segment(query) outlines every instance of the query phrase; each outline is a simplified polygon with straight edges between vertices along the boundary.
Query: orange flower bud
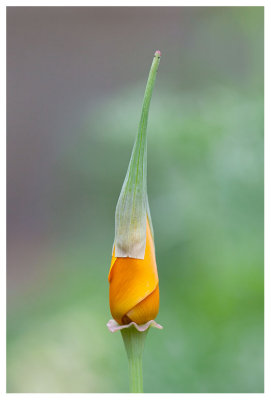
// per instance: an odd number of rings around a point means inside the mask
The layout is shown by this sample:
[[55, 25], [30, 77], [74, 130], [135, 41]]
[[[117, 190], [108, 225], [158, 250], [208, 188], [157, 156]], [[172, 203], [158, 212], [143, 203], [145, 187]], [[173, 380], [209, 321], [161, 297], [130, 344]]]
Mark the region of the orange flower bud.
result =
[[112, 333], [120, 329], [123, 338], [129, 361], [130, 381], [130, 392], [139, 393], [143, 391], [142, 372], [142, 355], [145, 337], [150, 327], [162, 329], [161, 325], [157, 324], [154, 320], [159, 310], [159, 289], [152, 224], [147, 193], [147, 125], [150, 103], [156, 75], [161, 55], [161, 51], [156, 51], [154, 56], [147, 83], [143, 102], [142, 111], [138, 132], [125, 178], [118, 201], [115, 214], [115, 235], [110, 269], [108, 277], [109, 285], [109, 300], [111, 313], [114, 319], [107, 323], [108, 328]]
[[137, 135], [126, 175], [117, 204], [115, 216], [115, 235], [111, 265], [108, 278], [110, 286], [109, 292], [111, 313], [115, 321], [122, 326], [131, 323], [142, 325], [148, 322], [152, 323], [159, 311], [159, 294], [158, 277], [155, 254], [152, 225], [147, 194], [147, 125], [150, 102], [161, 54], [160, 51], [156, 51], [154, 56], [147, 83], [143, 103], [141, 118]]
[[140, 325], [152, 320], [157, 316], [159, 309], [159, 293], [158, 276], [155, 255], [155, 249], [152, 234], [147, 220], [145, 259], [115, 257], [115, 250], [114, 248], [108, 280], [110, 284], [109, 293], [110, 308], [113, 318], [121, 325], [126, 324], [132, 321]]

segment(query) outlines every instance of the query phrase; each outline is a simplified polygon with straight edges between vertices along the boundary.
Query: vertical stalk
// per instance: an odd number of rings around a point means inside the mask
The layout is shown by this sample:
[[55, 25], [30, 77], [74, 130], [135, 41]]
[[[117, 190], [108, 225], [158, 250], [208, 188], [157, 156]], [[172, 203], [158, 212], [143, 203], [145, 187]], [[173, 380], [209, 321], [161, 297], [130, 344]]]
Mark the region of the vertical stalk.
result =
[[129, 387], [131, 393], [143, 393], [143, 382], [142, 363], [142, 359], [145, 340], [148, 330], [140, 332], [133, 326], [121, 330], [122, 337], [124, 342], [128, 358], [129, 366]]

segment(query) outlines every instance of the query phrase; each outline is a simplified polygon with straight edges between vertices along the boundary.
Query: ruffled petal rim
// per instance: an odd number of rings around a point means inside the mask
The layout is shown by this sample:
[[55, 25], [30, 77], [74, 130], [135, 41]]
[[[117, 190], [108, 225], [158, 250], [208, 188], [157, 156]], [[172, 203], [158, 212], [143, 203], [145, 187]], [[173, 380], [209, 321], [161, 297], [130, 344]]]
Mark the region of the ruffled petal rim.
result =
[[110, 332], [114, 333], [115, 332], [133, 326], [140, 332], [142, 332], [146, 331], [149, 327], [153, 327], [159, 329], [163, 329], [163, 326], [162, 326], [154, 321], [155, 320], [151, 320], [144, 324], [140, 325], [139, 325], [134, 322], [124, 325], [119, 325], [115, 320], [111, 319], [110, 319], [107, 324], [107, 326]]

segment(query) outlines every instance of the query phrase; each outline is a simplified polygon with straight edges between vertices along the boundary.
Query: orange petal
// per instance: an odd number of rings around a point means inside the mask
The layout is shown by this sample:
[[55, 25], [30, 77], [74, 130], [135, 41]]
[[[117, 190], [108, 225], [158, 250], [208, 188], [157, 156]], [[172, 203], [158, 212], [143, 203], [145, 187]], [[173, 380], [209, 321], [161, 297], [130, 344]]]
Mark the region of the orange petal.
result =
[[111, 271], [114, 264], [117, 259], [115, 256], [115, 247], [114, 245], [113, 253], [111, 261], [109, 273], [108, 277], [108, 281], [110, 282], [111, 276]]
[[111, 268], [109, 274], [109, 280], [110, 284], [109, 295], [111, 313], [113, 317], [119, 324], [123, 323], [122, 318], [139, 303], [152, 293], [156, 288], [158, 284], [158, 277], [155, 256], [155, 252], [154, 245], [149, 225], [147, 221], [146, 241], [145, 260], [130, 258], [116, 258], [113, 253], [111, 264]]
[[126, 314], [129, 319], [134, 322], [140, 325], [152, 320], [157, 316], [159, 309], [159, 286], [157, 285], [156, 289], [148, 296], [143, 300], [140, 302]]

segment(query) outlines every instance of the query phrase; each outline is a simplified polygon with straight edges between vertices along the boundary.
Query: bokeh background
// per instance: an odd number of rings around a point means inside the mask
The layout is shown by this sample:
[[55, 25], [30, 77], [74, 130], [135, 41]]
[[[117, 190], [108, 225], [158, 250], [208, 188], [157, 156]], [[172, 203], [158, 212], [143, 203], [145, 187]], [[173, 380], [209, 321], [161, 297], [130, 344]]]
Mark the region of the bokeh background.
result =
[[128, 388], [127, 360], [120, 334], [110, 334], [105, 325], [110, 317], [108, 301], [108, 275], [114, 232], [114, 211], [128, 164], [139, 120], [145, 85], [154, 50], [162, 50], [162, 56], [151, 106], [148, 131], [148, 190], [155, 235], [161, 297], [160, 312], [156, 320], [164, 326], [164, 331], [152, 330], [148, 335], [144, 357], [145, 392], [263, 392], [263, 46], [263, 7], [257, 7], [111, 7], [7, 7], [7, 193], [8, 197], [7, 268], [7, 392], [126, 392]]

